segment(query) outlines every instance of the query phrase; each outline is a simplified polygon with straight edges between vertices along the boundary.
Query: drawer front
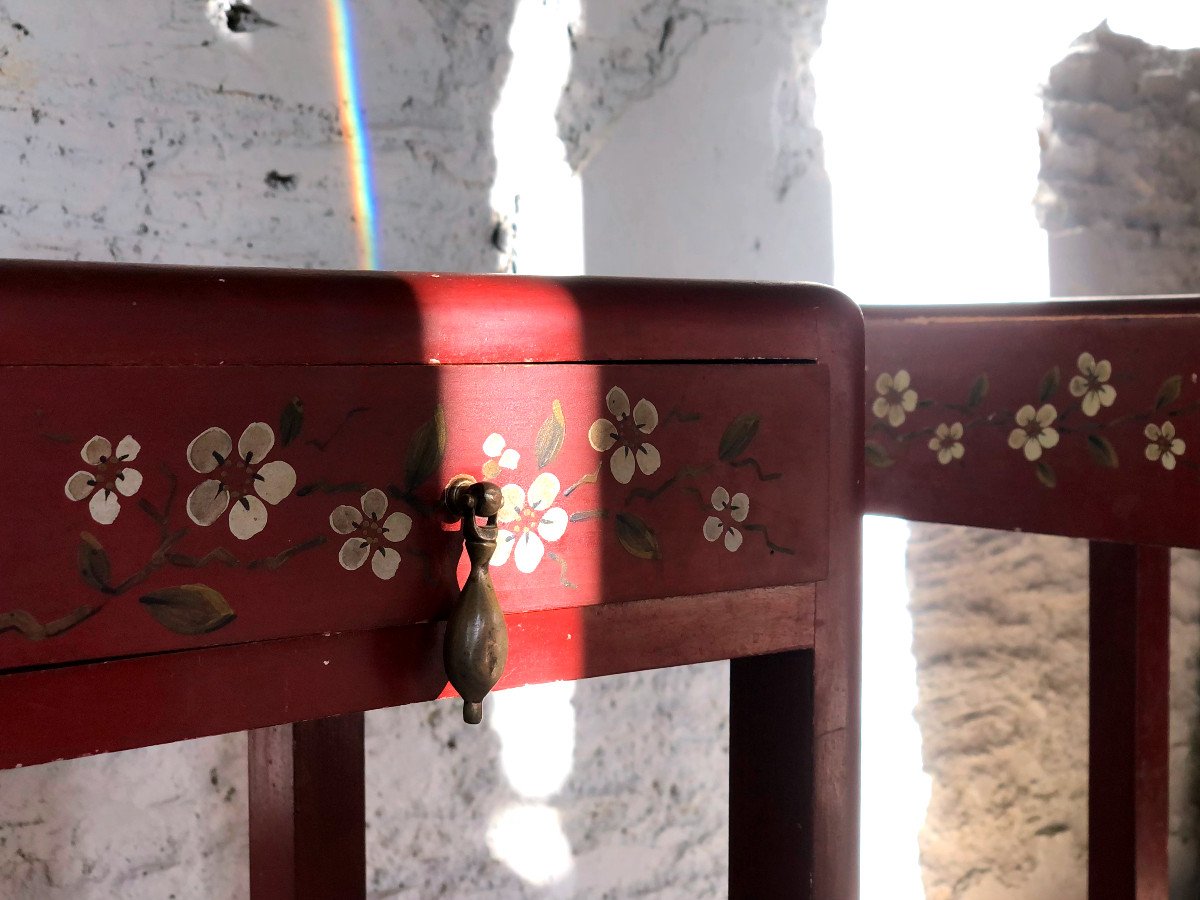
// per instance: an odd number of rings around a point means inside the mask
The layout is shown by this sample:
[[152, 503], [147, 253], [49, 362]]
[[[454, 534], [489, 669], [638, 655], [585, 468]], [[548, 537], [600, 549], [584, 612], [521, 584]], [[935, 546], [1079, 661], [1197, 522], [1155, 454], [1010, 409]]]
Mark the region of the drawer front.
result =
[[628, 365], [31, 367], [0, 368], [8, 513], [0, 533], [0, 669], [427, 621], [442, 615], [457, 590], [461, 541], [437, 510], [440, 491], [459, 472], [504, 486], [501, 543], [491, 569], [504, 610], [516, 612], [818, 581], [826, 574], [829, 385], [826, 367], [808, 364], [641, 363]]

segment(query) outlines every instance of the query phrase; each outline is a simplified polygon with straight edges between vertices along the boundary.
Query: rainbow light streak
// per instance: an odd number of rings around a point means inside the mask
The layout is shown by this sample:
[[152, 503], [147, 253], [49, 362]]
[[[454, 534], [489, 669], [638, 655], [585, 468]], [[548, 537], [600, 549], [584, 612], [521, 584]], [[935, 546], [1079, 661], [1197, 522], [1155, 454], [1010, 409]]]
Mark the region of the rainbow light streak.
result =
[[345, 139], [350, 173], [354, 214], [358, 229], [360, 268], [378, 269], [376, 218], [370, 154], [359, 96], [355, 51], [349, 9], [349, 0], [327, 0], [341, 125]]

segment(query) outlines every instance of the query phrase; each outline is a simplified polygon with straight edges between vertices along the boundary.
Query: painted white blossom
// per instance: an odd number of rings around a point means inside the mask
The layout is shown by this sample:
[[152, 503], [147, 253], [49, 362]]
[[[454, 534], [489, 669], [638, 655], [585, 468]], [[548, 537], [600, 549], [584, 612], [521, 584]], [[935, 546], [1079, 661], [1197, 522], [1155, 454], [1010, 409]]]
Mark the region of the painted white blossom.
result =
[[1036, 461], [1042, 456], [1043, 450], [1055, 447], [1059, 441], [1058, 431], [1051, 426], [1057, 416], [1056, 408], [1048, 403], [1035, 411], [1032, 405], [1025, 405], [1017, 411], [1015, 418], [1018, 427], [1011, 431], [1008, 442], [1010, 447], [1015, 450], [1023, 450], [1025, 457], [1030, 461]]
[[502, 487], [503, 504], [497, 515], [498, 532], [496, 548], [489, 563], [494, 566], [503, 565], [512, 555], [517, 569], [524, 573], [531, 573], [537, 568], [545, 552], [544, 542], [553, 542], [562, 538], [568, 523], [568, 515], [564, 509], [553, 505], [560, 489], [559, 479], [550, 472], [543, 472], [534, 479], [527, 492], [514, 483]]
[[653, 432], [660, 420], [655, 405], [643, 397], [631, 411], [628, 395], [620, 387], [613, 387], [606, 396], [606, 404], [614, 420], [598, 419], [592, 424], [588, 435], [591, 446], [600, 453], [616, 447], [610, 459], [610, 468], [615, 479], [622, 484], [628, 484], [632, 479], [636, 468], [646, 475], [655, 473], [661, 465], [660, 452], [643, 438]]
[[118, 444], [115, 452], [107, 438], [95, 435], [82, 447], [81, 456], [92, 469], [76, 471], [65, 484], [66, 497], [74, 501], [80, 501], [90, 496], [89, 509], [91, 516], [97, 523], [106, 525], [114, 522], [120, 511], [119, 496], [131, 497], [139, 490], [143, 479], [141, 473], [127, 464], [136, 458], [141, 446], [133, 437], [126, 435]]
[[961, 441], [964, 431], [962, 423], [956, 422], [949, 425], [945, 423], [939, 424], [935, 431], [935, 436], [928, 442], [929, 449], [936, 452], [939, 463], [946, 465], [952, 461], [963, 457], [965, 449]]
[[[719, 486], [714, 491], [711, 498], [711, 504], [717, 512], [728, 512], [728, 516], [736, 523], [744, 522], [748, 515], [749, 500], [746, 494], [739, 492], [731, 497], [725, 488]], [[706, 520], [703, 527], [704, 537], [710, 542], [714, 542], [724, 534], [724, 545], [730, 551], [736, 551], [743, 543], [743, 533], [732, 524], [727, 524], [720, 517], [711, 515]]]
[[886, 419], [891, 427], [897, 427], [905, 422], [906, 414], [915, 410], [918, 400], [918, 394], [911, 388], [909, 372], [902, 369], [893, 376], [887, 373], [880, 374], [875, 385], [878, 395], [871, 408], [877, 418]]
[[263, 462], [273, 447], [275, 439], [272, 429], [266, 423], [256, 422], [247, 426], [240, 437], [235, 456], [231, 436], [219, 427], [209, 428], [196, 437], [187, 447], [187, 459], [193, 471], [214, 476], [193, 489], [187, 500], [187, 512], [192, 521], [201, 526], [211, 525], [229, 509], [229, 529], [237, 539], [246, 540], [262, 531], [267, 521], [267, 508], [262, 501], [275, 505], [291, 494], [296, 482], [296, 474], [292, 466], [283, 461]]
[[330, 526], [340, 535], [350, 535], [343, 544], [339, 553], [339, 562], [346, 570], [358, 570], [370, 556], [372, 570], [380, 579], [391, 579], [396, 573], [401, 557], [398, 549], [386, 545], [403, 541], [411, 530], [413, 519], [401, 511], [387, 515], [388, 498], [381, 489], [371, 489], [362, 495], [359, 508], [347, 505], [337, 506], [330, 515]]
[[498, 433], [492, 433], [483, 443], [483, 451], [489, 457], [482, 466], [482, 473], [486, 479], [492, 480], [498, 477], [503, 470], [514, 470], [519, 466], [520, 454], [515, 449], [506, 446], [506, 442], [503, 436]]
[[1184, 454], [1186, 447], [1185, 442], [1176, 436], [1174, 424], [1167, 420], [1160, 427], [1152, 423], [1147, 425], [1144, 431], [1145, 437], [1150, 441], [1145, 450], [1146, 458], [1151, 461], [1160, 461], [1165, 469], [1172, 470], [1176, 467], [1177, 457]]
[[1111, 363], [1107, 360], [1096, 361], [1090, 353], [1084, 352], [1078, 357], [1077, 366], [1081, 374], [1074, 376], [1069, 383], [1069, 390], [1074, 397], [1081, 398], [1081, 410], [1088, 416], [1095, 416], [1101, 408], [1112, 406], [1116, 398], [1116, 389], [1107, 383], [1112, 375]]

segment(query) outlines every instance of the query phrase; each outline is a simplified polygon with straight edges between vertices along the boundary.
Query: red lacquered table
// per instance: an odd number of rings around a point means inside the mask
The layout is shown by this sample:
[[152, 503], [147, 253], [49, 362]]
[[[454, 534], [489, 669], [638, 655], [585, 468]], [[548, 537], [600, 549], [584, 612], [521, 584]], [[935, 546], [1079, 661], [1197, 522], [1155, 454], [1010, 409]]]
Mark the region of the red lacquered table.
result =
[[443, 623], [467, 571], [461, 530], [447, 518], [442, 492], [456, 474], [493, 482], [503, 491], [490, 577], [508, 622], [508, 665], [498, 688], [731, 658], [730, 895], [844, 898], [856, 896], [859, 522], [862, 504], [862, 317], [844, 297], [826, 288], [719, 283], [220, 270], [8, 262], [0, 267], [0, 371], [9, 510], [0, 527], [0, 701], [7, 710], [0, 765], [7, 768], [248, 728], [249, 737], [251, 882], [254, 897], [362, 897], [364, 876], [362, 711], [452, 695], [441, 658]]
[[881, 307], [867, 309], [867, 509], [919, 520], [1089, 539], [1089, 731], [1088, 898], [1164, 900], [1169, 896], [1170, 547], [1200, 548], [1200, 522], [1194, 512], [1200, 499], [1200, 393], [1196, 354], [1200, 341], [1200, 297], [1174, 297], [986, 305]]

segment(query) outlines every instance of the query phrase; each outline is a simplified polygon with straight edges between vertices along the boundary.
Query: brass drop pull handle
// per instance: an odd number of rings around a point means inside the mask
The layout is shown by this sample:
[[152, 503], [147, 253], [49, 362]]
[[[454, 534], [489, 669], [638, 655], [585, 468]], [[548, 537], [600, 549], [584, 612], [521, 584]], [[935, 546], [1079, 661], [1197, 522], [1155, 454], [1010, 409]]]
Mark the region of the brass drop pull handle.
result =
[[[478, 725], [482, 719], [482, 701], [499, 679], [505, 667], [508, 649], [507, 627], [490, 577], [488, 566], [496, 546], [497, 532], [496, 517], [503, 503], [500, 487], [490, 482], [478, 482], [463, 474], [451, 480], [444, 493], [444, 504], [453, 518], [462, 520], [464, 544], [472, 567], [447, 621], [443, 650], [444, 665], [449, 680], [464, 700], [463, 712], [464, 722]], [[477, 517], [486, 518], [487, 525], [478, 524]]]

